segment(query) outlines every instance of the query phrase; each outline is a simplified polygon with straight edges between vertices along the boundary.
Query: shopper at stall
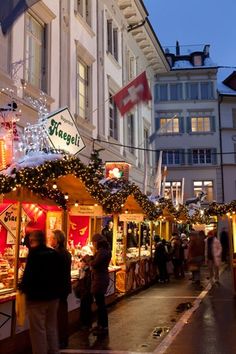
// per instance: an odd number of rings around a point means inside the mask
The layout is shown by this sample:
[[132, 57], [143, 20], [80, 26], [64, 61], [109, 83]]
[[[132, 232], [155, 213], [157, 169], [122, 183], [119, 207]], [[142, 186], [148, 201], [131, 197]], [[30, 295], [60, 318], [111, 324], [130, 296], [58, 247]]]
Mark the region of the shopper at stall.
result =
[[214, 231], [209, 231], [205, 240], [205, 260], [208, 266], [209, 271], [210, 281], [213, 285], [214, 280], [218, 285], [219, 283], [219, 268], [221, 263], [221, 259], [222, 249], [220, 241], [218, 240]]
[[201, 267], [204, 261], [204, 241], [197, 231], [191, 231], [190, 236], [190, 238], [188, 250], [188, 265], [189, 269], [192, 273], [192, 281], [194, 285], [197, 289], [201, 288], [201, 285], [200, 281], [201, 275], [200, 273]]
[[220, 241], [222, 249], [222, 262], [227, 262], [228, 257], [229, 253], [229, 238], [228, 233], [225, 227], [223, 227], [221, 232], [220, 235]]
[[92, 333], [95, 335], [104, 335], [108, 334], [108, 317], [107, 310], [105, 302], [105, 294], [107, 290], [109, 283], [109, 275], [108, 268], [111, 258], [111, 252], [107, 240], [100, 234], [95, 234], [92, 238], [92, 242], [94, 249], [94, 258], [91, 263], [91, 291], [94, 296], [97, 307], [97, 326]]
[[110, 247], [110, 250], [112, 250], [113, 242], [113, 225], [114, 225], [112, 220], [109, 220], [107, 224], [103, 229], [102, 231], [102, 235], [105, 237]]
[[68, 346], [69, 331], [68, 333], [68, 304], [67, 299], [72, 290], [71, 283], [71, 255], [66, 248], [66, 238], [64, 232], [60, 230], [53, 230], [52, 235], [50, 241], [51, 246], [57, 251], [60, 257], [63, 264], [63, 271], [61, 275], [62, 285], [61, 293], [58, 310], [58, 325], [59, 345], [60, 349], [65, 348]]
[[83, 330], [89, 330], [92, 326], [92, 309], [93, 297], [91, 291], [91, 271], [90, 267], [91, 261], [91, 256], [87, 255], [85, 255], [81, 260], [79, 270], [79, 278], [75, 287], [75, 292], [76, 296], [80, 299], [80, 329]]
[[158, 281], [161, 283], [169, 282], [169, 275], [167, 271], [167, 268], [168, 254], [166, 250], [166, 242], [164, 239], [157, 242], [156, 241], [154, 256], [154, 262], [157, 266], [158, 274]]
[[26, 294], [26, 304], [29, 320], [30, 334], [33, 354], [58, 354], [59, 352], [57, 326], [57, 313], [62, 284], [61, 277], [63, 266], [58, 253], [53, 249], [46, 246], [46, 238], [44, 233], [39, 230], [35, 230], [29, 235], [30, 251], [27, 260], [25, 269], [21, 283], [19, 285], [20, 290]]

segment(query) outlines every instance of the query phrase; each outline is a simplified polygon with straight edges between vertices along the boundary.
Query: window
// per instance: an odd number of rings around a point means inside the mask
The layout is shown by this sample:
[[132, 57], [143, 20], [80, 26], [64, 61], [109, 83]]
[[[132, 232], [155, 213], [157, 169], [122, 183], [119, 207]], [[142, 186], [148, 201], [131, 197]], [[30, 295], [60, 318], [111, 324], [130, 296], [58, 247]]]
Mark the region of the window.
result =
[[194, 164], [214, 164], [216, 159], [216, 156], [215, 149], [192, 149], [190, 152], [190, 160], [192, 159], [191, 163]]
[[[185, 163], [185, 150], [183, 149], [171, 149], [169, 150], [163, 150], [162, 159], [162, 164], [165, 165], [184, 165]], [[157, 162], [158, 164], [160, 151], [157, 151], [156, 156], [156, 164]]]
[[207, 181], [193, 181], [194, 192], [194, 196], [198, 196], [200, 192], [204, 191], [206, 194], [205, 202], [206, 201], [210, 202], [213, 201], [213, 181], [205, 180]]
[[112, 94], [110, 92], [109, 97], [109, 136], [117, 140], [118, 138], [118, 118], [117, 107], [114, 101]]
[[183, 98], [183, 88], [181, 83], [177, 83], [179, 84], [170, 84], [170, 100], [182, 100]]
[[1, 52], [0, 59], [0, 70], [4, 71], [5, 73], [9, 73], [10, 69], [10, 34], [3, 35], [0, 30], [0, 54]]
[[84, 20], [91, 26], [91, 0], [76, 0], [77, 2], [77, 7], [76, 9], [77, 11]]
[[168, 99], [168, 88], [167, 84], [163, 84], [159, 85], [159, 100], [162, 101], [167, 101]]
[[213, 91], [213, 83], [211, 82], [201, 82], [200, 85], [201, 99], [207, 99], [205, 100], [209, 99], [213, 99], [214, 98]]
[[171, 112], [157, 112], [157, 116], [155, 119], [155, 129], [158, 134], [174, 134], [183, 133], [184, 131], [184, 126], [183, 117], [179, 117], [179, 113]]
[[25, 78], [27, 82], [39, 89], [46, 91], [46, 45], [45, 41], [46, 33], [46, 26], [29, 14], [26, 14], [26, 44], [25, 67]]
[[127, 116], [127, 143], [129, 147], [128, 149], [133, 155], [135, 151], [134, 147], [135, 143], [134, 134], [134, 116], [135, 115], [131, 114]]
[[191, 131], [194, 132], [210, 132], [211, 130], [210, 122], [210, 118], [208, 117], [191, 117]]
[[236, 164], [236, 144], [234, 144], [234, 161]]
[[83, 62], [79, 59], [78, 61], [77, 59], [77, 113], [82, 119], [88, 118], [88, 114], [87, 109], [89, 105], [89, 88], [88, 90], [89, 84], [89, 67]]
[[135, 74], [135, 60], [134, 56], [132, 56], [128, 51], [128, 80], [130, 80], [134, 78]]
[[169, 199], [176, 200], [180, 202], [182, 201], [178, 200], [181, 198], [181, 194], [182, 184], [180, 181], [169, 181], [165, 183], [164, 187], [162, 183], [162, 189], [164, 188], [162, 195], [166, 198]]
[[216, 131], [215, 122], [215, 117], [210, 115], [206, 112], [191, 112], [191, 117], [187, 117], [187, 132], [192, 133], [212, 133]]
[[107, 23], [107, 51], [112, 54], [117, 61], [118, 61], [118, 29], [113, 27], [113, 22], [112, 20], [108, 20]]
[[194, 100], [198, 100], [199, 99], [198, 84], [199, 83], [186, 83], [186, 99]]

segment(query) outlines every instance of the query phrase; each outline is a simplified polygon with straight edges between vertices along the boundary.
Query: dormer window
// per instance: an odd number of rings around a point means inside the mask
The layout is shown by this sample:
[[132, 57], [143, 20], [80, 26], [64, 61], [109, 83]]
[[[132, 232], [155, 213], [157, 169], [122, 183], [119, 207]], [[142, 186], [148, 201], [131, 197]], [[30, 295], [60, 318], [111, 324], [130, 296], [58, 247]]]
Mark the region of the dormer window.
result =
[[192, 62], [193, 66], [203, 66], [203, 58], [201, 53], [193, 53], [192, 56]]

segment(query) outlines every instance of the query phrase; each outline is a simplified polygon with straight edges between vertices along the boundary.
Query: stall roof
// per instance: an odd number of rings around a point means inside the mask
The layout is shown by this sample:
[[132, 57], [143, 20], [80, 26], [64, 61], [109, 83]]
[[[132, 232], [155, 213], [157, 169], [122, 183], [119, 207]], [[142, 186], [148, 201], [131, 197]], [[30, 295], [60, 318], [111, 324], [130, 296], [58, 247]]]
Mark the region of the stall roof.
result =
[[43, 198], [39, 195], [24, 187], [19, 188], [3, 195], [3, 200], [6, 201], [11, 201], [18, 202], [16, 201], [28, 203], [45, 205], [52, 206], [57, 206], [56, 202], [54, 200], [46, 198]]
[[93, 205], [99, 202], [93, 197], [92, 197], [86, 188], [85, 184], [81, 181], [81, 179], [72, 174], [68, 174], [70, 175], [62, 176], [53, 181], [57, 184], [58, 188], [63, 194], [68, 193], [68, 204], [75, 203], [77, 200], [79, 204], [84, 205]]

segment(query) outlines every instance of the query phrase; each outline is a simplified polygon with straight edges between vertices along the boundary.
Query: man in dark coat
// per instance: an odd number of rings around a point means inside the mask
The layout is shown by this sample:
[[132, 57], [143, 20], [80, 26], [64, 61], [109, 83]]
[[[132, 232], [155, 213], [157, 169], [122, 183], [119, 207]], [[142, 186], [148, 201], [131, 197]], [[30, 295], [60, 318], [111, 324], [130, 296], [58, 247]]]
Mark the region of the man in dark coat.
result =
[[108, 268], [111, 258], [111, 252], [107, 240], [101, 234], [96, 234], [92, 237], [92, 241], [94, 249], [94, 258], [91, 263], [91, 291], [94, 296], [97, 307], [97, 314], [98, 318], [96, 331], [94, 331], [94, 335], [104, 334], [108, 334], [108, 317], [107, 310], [105, 302], [105, 294], [107, 290], [109, 283], [109, 273]]
[[35, 230], [29, 235], [30, 250], [27, 259], [25, 270], [19, 288], [24, 293], [26, 294], [26, 305], [29, 318], [30, 332], [32, 348], [33, 354], [46, 354], [48, 353], [59, 354], [57, 326], [57, 312], [62, 286], [61, 277], [63, 265], [57, 252], [53, 249], [46, 246], [46, 238], [44, 233], [39, 230]]

